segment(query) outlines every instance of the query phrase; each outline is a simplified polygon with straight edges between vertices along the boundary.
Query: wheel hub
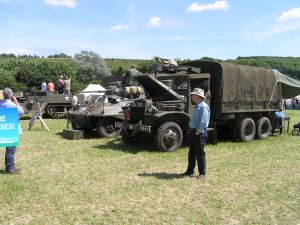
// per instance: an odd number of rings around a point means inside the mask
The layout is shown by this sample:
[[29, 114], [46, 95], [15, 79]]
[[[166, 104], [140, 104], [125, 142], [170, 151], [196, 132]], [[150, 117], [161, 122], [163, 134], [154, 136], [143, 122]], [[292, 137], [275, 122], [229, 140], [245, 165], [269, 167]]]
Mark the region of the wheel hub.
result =
[[105, 129], [107, 132], [108, 133], [113, 133], [115, 130], [113, 126], [111, 125], [107, 126], [106, 125]]
[[164, 136], [164, 142], [165, 146], [169, 147], [173, 146], [176, 142], [177, 138], [177, 133], [173, 130], [167, 130]]

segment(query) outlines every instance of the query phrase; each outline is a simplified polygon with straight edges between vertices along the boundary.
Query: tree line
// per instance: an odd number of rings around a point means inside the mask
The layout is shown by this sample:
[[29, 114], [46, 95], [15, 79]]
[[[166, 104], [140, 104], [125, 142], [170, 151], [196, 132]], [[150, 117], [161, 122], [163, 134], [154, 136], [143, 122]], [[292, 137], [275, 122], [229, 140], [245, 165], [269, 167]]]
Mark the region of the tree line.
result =
[[[38, 90], [42, 82], [47, 81], [57, 82], [56, 81], [60, 75], [67, 76], [72, 79], [71, 86], [71, 91], [75, 92], [81, 90], [90, 83], [101, 83], [104, 76], [121, 75], [125, 73], [129, 66], [133, 63], [137, 64], [138, 68], [142, 73], [151, 72], [154, 62], [153, 60], [136, 60], [110, 59], [104, 60], [101, 56], [94, 52], [86, 51], [81, 51], [80, 53], [76, 54], [72, 57], [62, 53], [51, 55], [47, 58], [43, 58], [27, 55], [26, 57], [22, 56], [16, 56], [12, 54], [0, 54], [0, 90], [6, 87], [10, 87], [15, 91], [25, 90], [31, 88]], [[209, 57], [204, 57], [200, 60], [205, 60], [240, 64], [264, 67], [272, 69], [276, 69], [283, 73], [300, 80], [300, 57], [267, 57], [253, 56], [251, 57], [239, 57], [233, 60], [226, 60], [216, 59]], [[177, 59], [179, 64], [190, 60], [188, 59], [183, 60]]]
[[275, 69], [293, 78], [300, 80], [300, 57], [277, 57], [261, 56], [239, 57], [236, 59], [222, 60], [209, 57], [202, 57], [201, 60], [207, 60], [211, 61], [224, 62], [238, 64], [254, 66], [262, 67], [270, 69]]

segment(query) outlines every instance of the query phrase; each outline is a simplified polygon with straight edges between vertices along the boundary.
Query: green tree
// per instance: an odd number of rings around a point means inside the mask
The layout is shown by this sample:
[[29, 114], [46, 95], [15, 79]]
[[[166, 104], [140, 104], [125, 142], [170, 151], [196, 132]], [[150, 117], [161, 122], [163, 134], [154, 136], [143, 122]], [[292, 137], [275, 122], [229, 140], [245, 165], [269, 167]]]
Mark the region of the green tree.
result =
[[105, 61], [104, 60], [101, 56], [94, 52], [88, 51], [81, 51], [81, 53], [77, 54], [75, 54], [74, 58], [77, 65], [77, 76], [78, 80], [82, 82], [87, 83], [93, 80], [101, 80], [103, 77], [112, 75], [110, 70], [107, 66]]
[[0, 89], [2, 90], [7, 87], [11, 88], [14, 91], [22, 90], [25, 89], [26, 85], [23, 84], [16, 81], [15, 76], [13, 71], [5, 70], [7, 69], [0, 68], [0, 81], [1, 79], [0, 85]]
[[152, 72], [153, 68], [153, 66], [157, 63], [153, 60], [149, 60], [151, 61], [145, 61], [141, 62], [138, 66], [138, 70], [143, 73], [148, 73]]

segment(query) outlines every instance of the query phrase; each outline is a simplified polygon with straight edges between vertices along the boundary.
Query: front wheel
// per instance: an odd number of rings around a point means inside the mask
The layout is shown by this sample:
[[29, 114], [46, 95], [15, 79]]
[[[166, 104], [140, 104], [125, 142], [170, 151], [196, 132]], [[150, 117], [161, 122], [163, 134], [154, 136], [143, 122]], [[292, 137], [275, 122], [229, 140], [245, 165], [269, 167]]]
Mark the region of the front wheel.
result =
[[155, 136], [155, 144], [158, 149], [162, 151], [166, 151], [169, 152], [174, 151], [180, 147], [181, 147], [183, 140], [183, 135], [181, 127], [176, 123], [174, 122], [164, 122], [157, 130]]

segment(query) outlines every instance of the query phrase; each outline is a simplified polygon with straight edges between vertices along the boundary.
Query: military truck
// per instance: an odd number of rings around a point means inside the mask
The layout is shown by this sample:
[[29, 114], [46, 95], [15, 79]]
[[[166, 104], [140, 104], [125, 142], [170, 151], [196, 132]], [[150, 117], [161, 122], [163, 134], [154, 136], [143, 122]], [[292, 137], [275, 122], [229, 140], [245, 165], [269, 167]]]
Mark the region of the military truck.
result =
[[17, 98], [20, 100], [20, 104], [24, 109], [25, 113], [34, 112], [35, 112], [39, 111], [37, 102], [38, 104], [39, 102], [40, 109], [42, 113], [46, 113], [48, 115], [53, 118], [58, 118], [65, 117], [66, 112], [72, 108], [72, 95], [70, 94], [51, 94], [47, 92], [43, 91], [37, 91], [39, 92], [34, 92], [27, 96]]
[[122, 137], [125, 143], [131, 143], [139, 138], [139, 136], [151, 134], [158, 149], [165, 151], [174, 151], [182, 145], [184, 136], [189, 130], [189, 126], [190, 116], [193, 110], [193, 104], [191, 99], [190, 92], [195, 88], [200, 88], [204, 90], [206, 94], [206, 102], [210, 107], [211, 113], [210, 122], [208, 130], [211, 141], [216, 144], [218, 136], [216, 128], [223, 127], [226, 132], [230, 132], [234, 139], [247, 142], [252, 140], [256, 137], [259, 139], [264, 139], [268, 137], [272, 126], [275, 126], [276, 120], [274, 114], [277, 109], [282, 96], [280, 86], [276, 84], [275, 76], [273, 70], [256, 67], [205, 61], [191, 61], [181, 66], [173, 67], [169, 70], [165, 68], [155, 74], [157, 79], [146, 75], [137, 77], [140, 84], [144, 87], [147, 97], [146, 99], [139, 99], [131, 103], [127, 107], [123, 107], [125, 120], [122, 123], [117, 121], [116, 126], [122, 128]]

